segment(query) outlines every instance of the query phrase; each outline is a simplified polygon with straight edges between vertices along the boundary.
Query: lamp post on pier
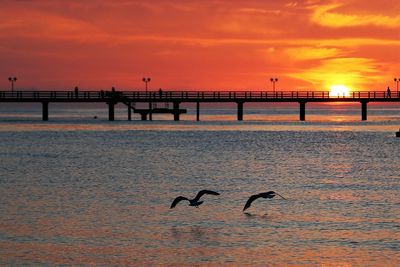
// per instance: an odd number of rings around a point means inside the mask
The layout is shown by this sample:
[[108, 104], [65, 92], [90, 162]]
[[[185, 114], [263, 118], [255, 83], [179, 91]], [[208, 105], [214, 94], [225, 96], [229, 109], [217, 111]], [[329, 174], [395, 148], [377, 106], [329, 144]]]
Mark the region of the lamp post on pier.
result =
[[273, 92], [275, 92], [275, 84], [278, 80], [278, 78], [270, 78], [271, 83], [272, 81], [273, 87]]
[[144, 77], [143, 79], [142, 77], [142, 80], [145, 84], [145, 89], [147, 93], [148, 90], [148, 82], [152, 81], [150, 80], [152, 79], [148, 77]]
[[397, 95], [399, 92], [399, 86], [400, 78], [394, 78], [394, 82], [396, 82], [396, 87], [397, 85], [396, 89], [397, 87]]
[[11, 91], [14, 91], [14, 84], [17, 80], [17, 78], [15, 77], [9, 77], [8, 79], [11, 83]]

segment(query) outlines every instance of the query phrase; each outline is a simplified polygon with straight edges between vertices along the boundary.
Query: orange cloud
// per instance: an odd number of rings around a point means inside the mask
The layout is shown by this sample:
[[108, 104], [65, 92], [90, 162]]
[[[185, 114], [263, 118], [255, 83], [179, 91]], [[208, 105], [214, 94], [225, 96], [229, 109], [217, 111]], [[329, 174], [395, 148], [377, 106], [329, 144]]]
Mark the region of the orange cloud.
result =
[[289, 58], [293, 59], [294, 60], [306, 60], [331, 58], [335, 57], [339, 57], [343, 55], [344, 53], [345, 52], [337, 48], [314, 47], [296, 47], [294, 48], [292, 47], [287, 49], [286, 48], [285, 52]]
[[374, 60], [366, 58], [336, 58], [334, 59], [328, 59], [321, 61], [321, 64], [315, 67], [312, 67], [306, 70], [289, 74], [294, 78], [306, 80], [318, 88], [324, 89], [328, 89], [333, 85], [342, 84], [354, 90], [360, 90], [372, 80], [381, 78], [377, 69], [377, 64]]
[[314, 12], [311, 18], [312, 22], [319, 24], [319, 25], [336, 28], [346, 27], [369, 26], [373, 26], [395, 28], [400, 26], [400, 16], [393, 17], [384, 15], [376, 14], [346, 14], [333, 11], [339, 8], [344, 4], [329, 4], [331, 5], [317, 6], [313, 7]]

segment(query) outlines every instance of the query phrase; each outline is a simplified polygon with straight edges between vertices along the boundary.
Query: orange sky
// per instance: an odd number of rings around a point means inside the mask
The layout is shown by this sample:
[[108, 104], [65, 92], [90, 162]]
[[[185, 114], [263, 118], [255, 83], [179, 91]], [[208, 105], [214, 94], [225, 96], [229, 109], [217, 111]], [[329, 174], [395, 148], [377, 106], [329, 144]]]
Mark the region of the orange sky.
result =
[[141, 77], [152, 77], [149, 88], [245, 90], [272, 89], [269, 77], [278, 77], [277, 90], [328, 90], [331, 85], [339, 84], [347, 86], [354, 90], [383, 90], [389, 85], [395, 89], [394, 77], [400, 77], [400, 1], [385, 0], [291, 1], [254, 0], [242, 1], [193, 0], [159, 1], [96, 0], [74, 1], [49, 0], [35, 1], [24, 0], [16, 1], [2, 0], [0, 4], [0, 89], [10, 89], [8, 78], [12, 74], [18, 77], [17, 88], [30, 89], [70, 89], [77, 85], [83, 89], [108, 89], [112, 86], [122, 89], [144, 89]]

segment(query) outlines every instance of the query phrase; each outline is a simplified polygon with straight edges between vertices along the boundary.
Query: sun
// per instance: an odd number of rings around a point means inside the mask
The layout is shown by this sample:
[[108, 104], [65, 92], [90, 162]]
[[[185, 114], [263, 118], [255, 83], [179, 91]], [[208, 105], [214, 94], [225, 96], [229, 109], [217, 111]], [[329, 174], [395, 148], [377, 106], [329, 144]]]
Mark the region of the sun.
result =
[[330, 86], [330, 96], [339, 97], [345, 97], [350, 96], [350, 88], [344, 85], [334, 85]]

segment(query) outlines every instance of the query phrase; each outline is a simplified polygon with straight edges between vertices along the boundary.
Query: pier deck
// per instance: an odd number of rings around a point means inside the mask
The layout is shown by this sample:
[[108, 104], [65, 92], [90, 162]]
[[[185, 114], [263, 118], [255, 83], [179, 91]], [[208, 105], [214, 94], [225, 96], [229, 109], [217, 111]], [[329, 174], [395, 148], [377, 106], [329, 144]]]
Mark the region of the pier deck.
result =
[[[305, 120], [305, 107], [307, 102], [357, 102], [361, 103], [361, 120], [367, 120], [367, 104], [370, 102], [400, 102], [400, 92], [374, 91], [354, 91], [347, 95], [335, 96], [331, 95], [328, 91], [281, 91], [277, 92], [265, 91], [150, 91], [146, 92], [142, 91], [117, 91], [114, 89], [110, 91], [0, 91], [0, 102], [37, 102], [42, 103], [42, 115], [43, 120], [48, 120], [49, 116], [49, 103], [53, 102], [82, 103], [104, 103], [108, 105], [109, 111], [109, 120], [114, 120], [114, 106], [120, 102], [128, 106], [128, 119], [131, 119], [131, 112], [137, 113], [141, 114], [141, 119], [146, 119], [147, 114], [158, 113], [168, 113], [172, 114], [175, 120], [179, 120], [180, 114], [186, 113], [186, 109], [180, 109], [179, 105], [184, 102], [191, 103], [197, 103], [197, 110], [196, 117], [199, 121], [200, 113], [200, 103], [227, 103], [229, 102], [237, 104], [237, 120], [243, 120], [243, 115], [244, 103], [277, 102], [295, 102], [299, 103], [300, 109], [299, 115], [300, 120]], [[152, 103], [164, 103], [172, 103], [173, 109], [151, 109]], [[149, 103], [149, 109], [136, 109], [133, 103]]]

